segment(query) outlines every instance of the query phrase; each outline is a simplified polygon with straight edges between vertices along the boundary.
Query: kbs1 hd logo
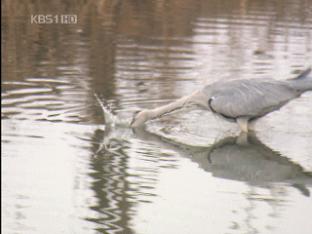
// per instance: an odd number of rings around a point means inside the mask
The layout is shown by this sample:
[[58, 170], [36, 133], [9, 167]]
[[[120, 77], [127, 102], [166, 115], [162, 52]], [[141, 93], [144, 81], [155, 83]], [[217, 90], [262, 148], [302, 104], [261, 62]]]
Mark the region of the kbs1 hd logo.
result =
[[77, 15], [64, 14], [60, 15], [44, 14], [32, 14], [30, 17], [30, 23], [33, 24], [77, 24]]

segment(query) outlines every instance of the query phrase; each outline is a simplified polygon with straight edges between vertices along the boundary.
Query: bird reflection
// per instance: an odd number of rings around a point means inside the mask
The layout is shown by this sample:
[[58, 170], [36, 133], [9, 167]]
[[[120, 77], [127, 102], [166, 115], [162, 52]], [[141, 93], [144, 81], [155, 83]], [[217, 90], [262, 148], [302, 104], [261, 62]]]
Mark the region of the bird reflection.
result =
[[170, 148], [180, 152], [180, 154], [189, 158], [194, 162], [198, 164], [200, 168], [210, 173], [215, 177], [245, 182], [253, 186], [266, 186], [270, 183], [276, 183], [280, 182], [289, 184], [298, 189], [304, 196], [310, 196], [309, 188], [312, 184], [312, 173], [304, 171], [303, 167], [293, 162], [289, 158], [283, 156], [277, 151], [275, 151], [265, 145], [252, 133], [247, 134], [243, 133], [236, 137], [227, 137], [213, 144], [209, 147], [188, 147], [162, 139], [162, 138], [142, 130], [138, 130], [135, 134], [145, 140], [151, 140], [156, 141], [164, 147]]
[[[88, 220], [96, 223], [100, 226], [97, 230], [101, 233], [133, 233], [131, 226], [131, 219], [138, 203], [142, 203], [147, 197], [139, 194], [149, 194], [155, 196], [154, 191], [158, 178], [159, 160], [166, 164], [172, 163], [176, 165], [176, 161], [169, 162], [167, 156], [161, 156], [157, 150], [153, 151], [151, 147], [159, 148], [177, 152], [180, 156], [188, 158], [214, 177], [244, 182], [248, 185], [249, 192], [243, 194], [247, 201], [247, 207], [243, 207], [247, 218], [243, 224], [248, 227], [249, 231], [257, 232], [252, 223], [257, 205], [257, 187], [267, 188], [272, 196], [267, 202], [272, 208], [272, 213], [268, 214], [274, 218], [279, 213], [276, 207], [283, 197], [287, 197], [287, 193], [276, 193], [275, 188], [281, 188], [291, 186], [297, 189], [303, 196], [310, 196], [310, 190], [312, 186], [312, 172], [305, 172], [302, 166], [293, 162], [262, 143], [255, 135], [243, 133], [236, 137], [226, 137], [208, 147], [191, 147], [170, 141], [144, 129], [116, 128], [112, 129], [108, 127], [104, 131], [100, 130], [96, 131], [93, 142], [101, 143], [93, 146], [93, 155], [91, 159], [93, 172], [90, 174], [94, 180], [92, 187], [99, 202], [90, 208], [98, 213], [98, 218], [88, 218]], [[132, 142], [137, 148], [135, 157], [143, 157], [143, 161], [148, 161], [146, 168], [132, 167], [130, 162], [132, 157], [127, 150], [133, 147]], [[238, 225], [239, 221], [232, 222]], [[155, 159], [153, 164], [150, 159]], [[177, 167], [166, 167], [173, 169]]]
[[[142, 130], [137, 130], [135, 135], [147, 141], [150, 140], [158, 143], [163, 148], [174, 150], [182, 156], [190, 158], [194, 162], [202, 169], [215, 177], [244, 182], [248, 185], [247, 192], [242, 195], [246, 198], [246, 204], [243, 210], [246, 216], [243, 222], [233, 219], [229, 229], [242, 227], [246, 226], [248, 233], [259, 233], [259, 230], [253, 225], [253, 220], [257, 218], [257, 210], [259, 204], [258, 200], [265, 201], [272, 208], [268, 215], [270, 217], [277, 217], [279, 214], [278, 204], [287, 197], [287, 193], [280, 191], [285, 191], [283, 187], [291, 186], [297, 189], [303, 196], [310, 196], [310, 191], [312, 184], [312, 176], [311, 172], [305, 172], [302, 166], [293, 162], [276, 151], [263, 144], [253, 133], [248, 134], [244, 133], [236, 137], [227, 137], [213, 144], [209, 147], [189, 147], [165, 140], [160, 137]], [[257, 187], [262, 187], [268, 189], [270, 197], [264, 197], [257, 193]]]

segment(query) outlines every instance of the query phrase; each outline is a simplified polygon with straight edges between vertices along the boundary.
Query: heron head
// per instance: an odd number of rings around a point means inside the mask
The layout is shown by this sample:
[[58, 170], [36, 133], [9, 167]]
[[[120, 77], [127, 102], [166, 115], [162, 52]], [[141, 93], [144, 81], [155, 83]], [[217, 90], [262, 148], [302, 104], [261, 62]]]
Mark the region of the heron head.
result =
[[148, 110], [143, 110], [139, 111], [135, 112], [135, 113], [131, 122], [130, 126], [135, 128], [136, 127], [142, 126], [149, 118]]

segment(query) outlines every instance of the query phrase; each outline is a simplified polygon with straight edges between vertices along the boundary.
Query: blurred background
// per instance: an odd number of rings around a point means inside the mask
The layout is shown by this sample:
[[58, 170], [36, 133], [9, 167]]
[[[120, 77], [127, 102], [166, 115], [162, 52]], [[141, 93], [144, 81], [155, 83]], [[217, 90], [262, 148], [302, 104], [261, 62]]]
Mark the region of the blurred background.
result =
[[[262, 119], [257, 124], [257, 137], [251, 137], [249, 145], [242, 146], [237, 143], [235, 126], [221, 121], [201, 110], [170, 115], [149, 124], [148, 131], [134, 133], [128, 128], [109, 129], [94, 95], [98, 95], [106, 106], [121, 119], [130, 119], [136, 110], [162, 105], [215, 81], [229, 79], [252, 78], [288, 79], [312, 65], [312, 0], [173, 0], [129, 1], [113, 0], [30, 1], [2, 0], [1, 42], [2, 54], [2, 115], [2, 228], [3, 233], [118, 233], [122, 234], [213, 233], [310, 233], [312, 209], [310, 193], [312, 186], [312, 121], [312, 92], [307, 92], [300, 98]], [[48, 24], [31, 21], [31, 17], [38, 14], [55, 16], [74, 15], [78, 21], [68, 24], [57, 22]]]

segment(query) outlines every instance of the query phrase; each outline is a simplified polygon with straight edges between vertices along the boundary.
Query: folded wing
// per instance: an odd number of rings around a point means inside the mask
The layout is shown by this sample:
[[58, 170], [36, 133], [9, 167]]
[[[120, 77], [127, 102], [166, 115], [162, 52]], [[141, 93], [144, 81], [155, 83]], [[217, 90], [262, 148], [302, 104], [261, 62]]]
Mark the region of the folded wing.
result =
[[210, 108], [215, 112], [229, 118], [247, 117], [251, 119], [259, 117], [277, 109], [278, 109], [290, 100], [298, 96], [298, 93], [290, 87], [284, 81], [264, 80], [259, 81], [255, 80], [237, 80], [229, 82], [217, 84], [212, 93], [211, 91], [211, 97], [209, 101]]

